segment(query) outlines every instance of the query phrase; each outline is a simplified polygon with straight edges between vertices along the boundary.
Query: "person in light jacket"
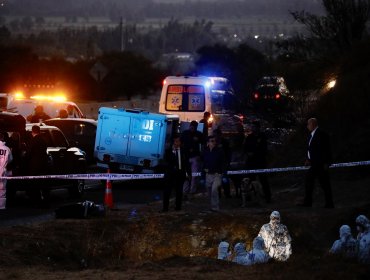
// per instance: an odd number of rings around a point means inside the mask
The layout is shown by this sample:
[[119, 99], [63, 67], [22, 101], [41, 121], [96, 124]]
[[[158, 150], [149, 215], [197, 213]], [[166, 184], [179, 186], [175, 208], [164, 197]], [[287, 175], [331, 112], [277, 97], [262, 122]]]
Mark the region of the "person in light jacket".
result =
[[342, 225], [339, 230], [339, 233], [340, 239], [336, 240], [333, 244], [329, 252], [333, 254], [339, 254], [345, 257], [349, 258], [353, 258], [357, 257], [358, 251], [358, 245], [356, 239], [354, 239], [351, 232], [351, 228], [347, 225]]
[[248, 253], [245, 248], [245, 245], [242, 243], [236, 243], [234, 247], [234, 256], [232, 260], [232, 262], [243, 265], [250, 265], [249, 256], [248, 258]]
[[218, 259], [223, 260], [229, 260], [230, 255], [231, 255], [229, 251], [229, 243], [225, 241], [221, 241], [218, 247]]
[[264, 240], [259, 236], [257, 236], [253, 241], [253, 249], [247, 253], [251, 264], [266, 263], [268, 262], [270, 258], [264, 248]]
[[358, 260], [361, 264], [362, 263], [370, 264], [370, 224], [369, 220], [366, 216], [362, 215], [359, 215], [356, 219], [356, 223], [358, 232], [359, 232], [357, 237], [358, 245]]

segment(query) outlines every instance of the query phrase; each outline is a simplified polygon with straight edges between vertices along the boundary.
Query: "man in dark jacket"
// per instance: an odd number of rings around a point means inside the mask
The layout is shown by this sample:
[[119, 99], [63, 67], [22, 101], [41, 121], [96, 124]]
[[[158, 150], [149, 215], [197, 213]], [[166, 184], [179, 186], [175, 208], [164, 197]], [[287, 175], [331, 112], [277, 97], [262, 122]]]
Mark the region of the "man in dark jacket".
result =
[[[259, 169], [265, 169], [267, 166], [267, 138], [265, 134], [261, 131], [260, 127], [260, 123], [256, 121], [252, 123], [252, 132], [245, 138], [244, 149], [247, 158], [246, 163], [246, 167], [248, 170]], [[258, 177], [263, 189], [264, 197], [268, 204], [271, 200], [271, 192], [269, 183], [266, 174], [260, 173]], [[249, 174], [250, 182], [256, 180], [256, 174]]]
[[306, 165], [310, 166], [306, 176], [305, 189], [305, 196], [303, 206], [310, 207], [312, 206], [312, 197], [314, 186], [315, 179], [317, 178], [324, 192], [325, 198], [325, 208], [334, 208], [329, 172], [329, 166], [331, 162], [331, 151], [329, 135], [320, 129], [319, 130], [317, 119], [315, 118], [310, 118], [307, 123], [307, 127], [310, 133], [310, 136], [308, 141]]
[[32, 138], [30, 141], [29, 146], [27, 150], [28, 164], [28, 171], [30, 175], [42, 175], [47, 173], [48, 163], [47, 149], [47, 145], [41, 134], [40, 128], [37, 124], [32, 127]]
[[173, 140], [173, 144], [171, 148], [167, 149], [164, 156], [166, 169], [165, 174], [165, 184], [163, 198], [163, 208], [162, 212], [168, 212], [169, 208], [169, 202], [172, 190], [175, 189], [176, 200], [175, 205], [175, 210], [180, 211], [182, 207], [183, 185], [188, 175], [189, 181], [192, 178], [191, 169], [188, 156], [185, 150], [181, 147], [181, 143], [180, 136], [176, 135]]
[[[27, 163], [28, 175], [44, 175], [48, 173], [48, 165], [47, 144], [43, 137], [41, 133], [40, 127], [37, 125], [32, 125], [32, 137], [27, 148], [27, 152], [26, 155], [28, 160]], [[45, 184], [45, 179], [33, 179], [30, 184], [32, 185], [31, 191], [32, 195], [37, 201], [36, 202], [43, 206], [47, 206], [47, 202], [49, 194], [49, 188], [42, 188]]]
[[34, 114], [31, 115], [27, 117], [27, 120], [31, 123], [38, 123], [44, 121], [51, 118], [50, 117], [50, 116], [45, 113], [42, 105], [37, 105], [34, 110]]
[[208, 194], [211, 200], [211, 211], [220, 211], [219, 200], [219, 190], [222, 185], [222, 177], [226, 172], [226, 164], [224, 152], [221, 147], [217, 147], [216, 140], [214, 136], [208, 136], [207, 147], [202, 154], [203, 164], [203, 170], [206, 174], [205, 179], [206, 187], [208, 191]]
[[[197, 130], [198, 126], [198, 121], [190, 121], [189, 129], [184, 131], [181, 136], [181, 142], [186, 152], [189, 157], [189, 161], [191, 166], [192, 173], [200, 172], [201, 164], [200, 159], [201, 149], [204, 142], [203, 133]], [[185, 185], [183, 190], [185, 194], [193, 194], [197, 192], [199, 187], [199, 177], [194, 176], [190, 182], [190, 186]]]
[[[217, 147], [221, 148], [223, 150], [225, 158], [225, 163], [226, 169], [229, 169], [231, 160], [232, 153], [228, 139], [226, 139], [223, 135], [221, 128], [218, 128], [213, 131], [216, 141]], [[231, 197], [230, 186], [229, 178], [227, 176], [223, 176], [222, 181], [222, 187], [224, 191], [224, 195], [229, 198]], [[219, 194], [221, 195], [221, 191]]]

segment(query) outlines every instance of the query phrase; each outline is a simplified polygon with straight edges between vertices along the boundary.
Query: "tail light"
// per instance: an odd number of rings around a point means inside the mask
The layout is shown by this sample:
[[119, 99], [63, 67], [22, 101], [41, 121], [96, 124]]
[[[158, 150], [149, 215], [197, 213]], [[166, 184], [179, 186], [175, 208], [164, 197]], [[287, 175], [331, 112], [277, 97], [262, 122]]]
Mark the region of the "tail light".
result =
[[150, 168], [151, 162], [151, 160], [145, 159], [144, 159], [143, 163], [143, 167], [146, 168]]
[[276, 93], [275, 95], [275, 99], [280, 99], [281, 98], [281, 94], [280, 93]]
[[109, 163], [111, 159], [111, 156], [108, 154], [104, 154], [103, 157], [103, 161]]
[[260, 95], [259, 97], [259, 92], [258, 94], [257, 92], [253, 94], [254, 99], [259, 99]]

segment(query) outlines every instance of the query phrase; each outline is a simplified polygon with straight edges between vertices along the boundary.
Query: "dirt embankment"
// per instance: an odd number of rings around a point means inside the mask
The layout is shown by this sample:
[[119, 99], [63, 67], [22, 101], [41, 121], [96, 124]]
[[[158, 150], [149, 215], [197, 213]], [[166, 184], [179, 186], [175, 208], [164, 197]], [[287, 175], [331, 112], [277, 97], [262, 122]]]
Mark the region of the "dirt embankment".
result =
[[[224, 278], [239, 279], [251, 277], [255, 279], [312, 279], [365, 278], [369, 272], [369, 267], [326, 254], [334, 240], [338, 238], [339, 225], [350, 224], [355, 235], [354, 219], [359, 214], [370, 214], [370, 198], [367, 194], [370, 179], [355, 179], [348, 177], [333, 182], [336, 209], [325, 209], [320, 207], [323, 199], [321, 191], [316, 191], [314, 208], [300, 208], [294, 205], [302, 194], [302, 187], [295, 185], [287, 185], [289, 180], [280, 177], [272, 179], [274, 190], [273, 204], [266, 204], [257, 198], [245, 208], [240, 208], [240, 199], [235, 197], [230, 199], [222, 198], [221, 203], [222, 211], [218, 213], [208, 211], [209, 203], [207, 198], [198, 196], [185, 203], [183, 212], [158, 213], [161, 204], [155, 203], [138, 208], [135, 216], [128, 210], [109, 211], [106, 217], [83, 220], [55, 220], [32, 226], [20, 226], [0, 229], [0, 279], [65, 279], [69, 278], [96, 279], [218, 279]], [[287, 225], [293, 240], [293, 256], [285, 263], [272, 262], [268, 264], [246, 267], [216, 260], [218, 243], [223, 239], [227, 239], [230, 243], [245, 242], [248, 249], [262, 225], [268, 222], [271, 210], [280, 210], [283, 224]], [[277, 183], [285, 182], [283, 186]]]

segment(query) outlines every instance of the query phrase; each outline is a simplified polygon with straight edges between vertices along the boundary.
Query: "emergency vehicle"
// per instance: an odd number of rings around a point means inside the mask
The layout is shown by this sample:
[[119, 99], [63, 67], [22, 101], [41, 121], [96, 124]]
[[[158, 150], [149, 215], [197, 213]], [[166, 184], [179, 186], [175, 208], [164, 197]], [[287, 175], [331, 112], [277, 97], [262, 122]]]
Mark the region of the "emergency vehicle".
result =
[[20, 114], [26, 118], [30, 117], [34, 112], [36, 107], [40, 105], [43, 107], [43, 111], [52, 118], [58, 117], [61, 109], [66, 110], [69, 118], [81, 118], [85, 116], [75, 102], [67, 101], [66, 94], [66, 89], [59, 83], [26, 83], [24, 84], [15, 86], [13, 90], [9, 93], [0, 93], [0, 107], [2, 111], [7, 111]]
[[138, 173], [153, 173], [159, 167], [164, 156], [165, 149], [170, 147], [173, 134], [178, 132], [179, 117], [176, 115], [169, 115], [153, 113], [139, 109], [110, 108], [102, 107], [99, 110], [95, 144], [94, 155], [97, 161], [97, 166], [101, 168], [114, 170], [118, 171], [123, 170]]
[[238, 102], [231, 85], [228, 79], [223, 77], [193, 76], [169, 76], [164, 79], [159, 105], [159, 112], [167, 114], [178, 114], [181, 122], [189, 122], [195, 120], [199, 122], [203, 117], [204, 112], [210, 112], [211, 116], [209, 120], [209, 124], [214, 127], [223, 126], [223, 132], [234, 127], [235, 123], [240, 124], [242, 120], [237, 116], [238, 108]]
[[84, 116], [82, 112], [75, 102], [67, 101], [64, 96], [57, 96], [49, 95], [51, 96], [38, 95], [27, 97], [21, 94], [8, 94], [7, 101], [7, 106], [6, 111], [20, 114], [26, 118], [34, 113], [36, 106], [41, 105], [43, 108], [45, 113], [52, 118], [58, 117], [61, 109], [65, 109], [68, 113], [68, 117], [77, 118], [83, 118]]

